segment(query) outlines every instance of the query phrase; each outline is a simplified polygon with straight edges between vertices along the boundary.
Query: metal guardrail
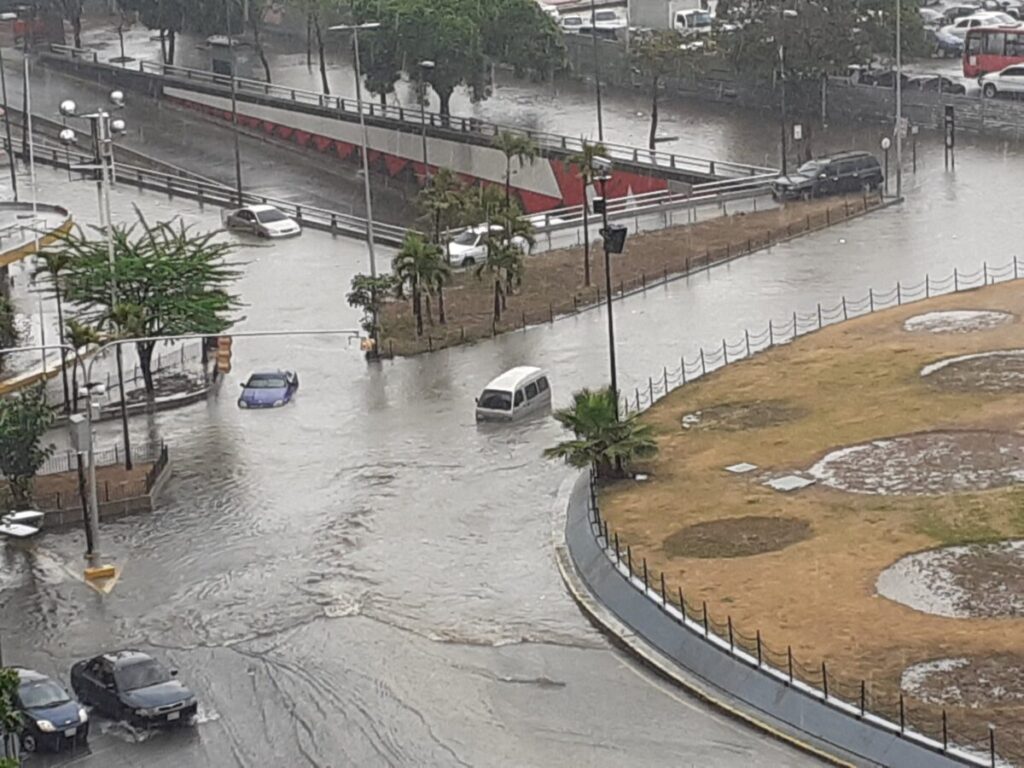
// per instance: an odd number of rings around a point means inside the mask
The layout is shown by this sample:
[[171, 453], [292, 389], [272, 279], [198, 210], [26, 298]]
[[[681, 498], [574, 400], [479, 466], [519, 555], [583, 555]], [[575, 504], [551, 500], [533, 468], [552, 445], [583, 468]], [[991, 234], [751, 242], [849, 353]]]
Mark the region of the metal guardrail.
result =
[[[475, 118], [444, 116], [424, 110], [345, 98], [243, 78], [234, 78], [238, 95], [252, 94], [334, 111], [357, 117], [361, 111], [366, 117], [393, 121], [420, 130], [424, 123], [436, 132], [460, 134], [479, 139], [490, 139], [505, 131], [527, 135], [541, 150], [561, 155], [570, 155], [582, 152], [584, 139], [499, 124]], [[606, 152], [611, 159], [665, 172], [689, 172], [723, 179], [748, 177], [776, 173], [775, 169], [732, 162], [603, 142]], [[188, 82], [201, 83], [226, 89], [230, 88], [231, 78], [206, 71], [140, 60], [137, 72]], [[52, 43], [50, 50], [55, 54], [115, 69], [126, 69], [99, 61], [95, 52]]]

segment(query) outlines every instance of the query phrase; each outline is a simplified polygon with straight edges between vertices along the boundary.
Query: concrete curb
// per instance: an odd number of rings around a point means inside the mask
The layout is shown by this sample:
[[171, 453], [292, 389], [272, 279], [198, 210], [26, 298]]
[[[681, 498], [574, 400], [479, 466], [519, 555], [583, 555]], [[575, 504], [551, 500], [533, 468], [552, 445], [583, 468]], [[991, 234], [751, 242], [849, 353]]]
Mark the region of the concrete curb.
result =
[[741, 703], [727, 698], [661, 654], [632, 629], [621, 621], [593, 595], [581, 576], [571, 555], [566, 537], [567, 515], [569, 500], [581, 476], [569, 477], [560, 485], [552, 511], [552, 540], [556, 562], [564, 583], [573, 599], [592, 625], [608, 638], [611, 643], [657, 675], [725, 714], [771, 737], [831, 764], [845, 768], [856, 768], [871, 764], [854, 762], [837, 756], [816, 745], [804, 740], [761, 718], [753, 710], [743, 707]]

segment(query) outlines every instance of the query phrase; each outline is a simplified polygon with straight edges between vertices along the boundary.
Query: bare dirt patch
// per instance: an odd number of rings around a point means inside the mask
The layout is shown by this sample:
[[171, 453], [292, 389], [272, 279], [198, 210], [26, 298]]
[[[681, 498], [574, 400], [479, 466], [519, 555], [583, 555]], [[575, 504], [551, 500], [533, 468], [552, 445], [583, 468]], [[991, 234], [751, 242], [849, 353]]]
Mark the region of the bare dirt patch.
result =
[[727, 558], [746, 557], [780, 550], [811, 537], [812, 527], [807, 521], [794, 518], [747, 516], [736, 518], [708, 521], [685, 527], [666, 537], [662, 543], [663, 550], [672, 557], [701, 558]]
[[[546, 322], [602, 301], [605, 283], [601, 245], [599, 238], [590, 244], [591, 286], [584, 285], [583, 247], [557, 250], [526, 257], [522, 283], [507, 300], [507, 307], [499, 321], [492, 324], [494, 281], [487, 273], [478, 279], [473, 268], [455, 270], [445, 295], [447, 324], [439, 324], [435, 297], [430, 299], [430, 317], [425, 316], [424, 336], [417, 337], [410, 301], [389, 301], [382, 310], [382, 351], [387, 354], [408, 355], [472, 341], [527, 326]], [[611, 256], [614, 294], [639, 290], [671, 275], [683, 274], [742, 255], [785, 239], [818, 230], [881, 206], [877, 197], [852, 197], [790, 202], [783, 207], [755, 212], [727, 215], [688, 225], [635, 235], [628, 239], [625, 254]]]
[[1017, 654], [1000, 654], [987, 657], [955, 657], [931, 660], [910, 666], [902, 673], [901, 686], [903, 690], [922, 702], [942, 706], [961, 706], [973, 709], [994, 704], [1005, 705], [1024, 705], [1024, 656]]
[[949, 333], [966, 333], [985, 330], [1013, 321], [1015, 317], [1010, 313], [983, 310], [951, 310], [924, 313], [908, 318], [903, 325], [904, 330], [908, 332]]
[[880, 595], [923, 612], [954, 618], [987, 617], [1024, 617], [1024, 540], [944, 548], [913, 554], [899, 560], [880, 574], [876, 586]]
[[797, 419], [805, 415], [806, 410], [784, 399], [725, 403], [711, 406], [683, 415], [681, 422], [683, 429], [716, 430], [732, 431], [761, 428], [783, 424]]
[[885, 438], [831, 452], [810, 468], [807, 473], [825, 485], [852, 493], [916, 495], [985, 490], [1024, 481], [1024, 434], [981, 431], [935, 432]]
[[962, 356], [937, 362], [923, 368], [921, 374], [929, 383], [937, 388], [959, 391], [1004, 392], [1024, 392], [1024, 350], [1002, 350]]

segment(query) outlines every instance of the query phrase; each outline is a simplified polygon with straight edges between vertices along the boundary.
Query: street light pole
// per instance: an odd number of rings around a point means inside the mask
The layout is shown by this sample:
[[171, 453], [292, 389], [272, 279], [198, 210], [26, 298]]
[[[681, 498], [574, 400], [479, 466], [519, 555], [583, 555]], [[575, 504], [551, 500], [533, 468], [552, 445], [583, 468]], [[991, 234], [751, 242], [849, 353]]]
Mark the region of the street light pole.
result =
[[6, 78], [4, 61], [2, 51], [2, 47], [0, 47], [0, 87], [2, 87], [2, 92], [4, 115], [4, 124], [6, 140], [6, 144], [9, 157], [9, 164], [13, 195], [16, 202], [19, 200], [15, 158], [12, 139], [6, 83]]
[[[781, 172], [783, 176], [787, 176], [787, 121], [786, 86], [785, 57], [785, 44], [779, 45], [780, 73], [781, 106], [780, 119], [780, 140]], [[785, 17], [783, 17], [783, 24], [785, 21]]]
[[225, 18], [231, 70], [230, 77], [230, 91], [232, 118], [232, 126], [236, 183], [237, 202], [240, 207], [244, 204], [240, 152], [237, 105], [236, 88], [236, 59], [235, 50], [231, 36], [230, 7], [229, 3], [225, 1]]
[[902, 192], [902, 155], [903, 133], [902, 98], [902, 68], [901, 35], [901, 0], [896, 0], [895, 4], [896, 10], [896, 33], [895, 37], [896, 51], [895, 99], [896, 103], [896, 145], [895, 150], [896, 172], [896, 198], [900, 199]]
[[426, 128], [426, 106], [422, 101], [425, 90], [425, 72], [432, 70], [436, 64], [432, 61], [428, 60], [422, 60], [419, 66], [420, 76], [421, 122], [422, 153], [423, 157], [424, 174], [425, 186], [429, 183], [430, 177]]
[[598, 140], [603, 143], [604, 139], [603, 130], [602, 100], [601, 89], [601, 72], [596, 31], [596, 4], [595, 0], [591, 0], [590, 6], [591, 16], [591, 31], [594, 68], [595, 89], [597, 114]]

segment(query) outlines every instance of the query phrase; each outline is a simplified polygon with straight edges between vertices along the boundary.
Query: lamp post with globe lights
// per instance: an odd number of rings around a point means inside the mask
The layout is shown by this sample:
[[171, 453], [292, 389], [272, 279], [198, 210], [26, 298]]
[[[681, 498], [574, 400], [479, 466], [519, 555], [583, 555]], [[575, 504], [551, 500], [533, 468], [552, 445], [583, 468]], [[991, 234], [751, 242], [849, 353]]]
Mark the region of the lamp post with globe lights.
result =
[[[118, 293], [115, 266], [115, 251], [109, 189], [115, 178], [113, 146], [115, 137], [123, 135], [128, 128], [123, 118], [113, 116], [107, 108], [99, 107], [89, 112], [81, 113], [76, 102], [70, 98], [60, 103], [60, 113], [63, 117], [80, 119], [89, 121], [94, 159], [93, 163], [77, 165], [73, 170], [94, 171], [97, 175], [100, 221], [105, 233], [111, 280], [111, 310], [118, 305]], [[125, 466], [127, 470], [133, 469], [127, 414], [127, 399], [124, 384], [122, 345], [117, 345], [116, 353], [120, 406], [125, 454]], [[66, 127], [59, 132], [61, 142], [69, 146], [77, 143], [77, 134], [72, 128]], [[123, 109], [125, 97], [122, 91], [114, 90], [108, 95], [112, 109]]]

